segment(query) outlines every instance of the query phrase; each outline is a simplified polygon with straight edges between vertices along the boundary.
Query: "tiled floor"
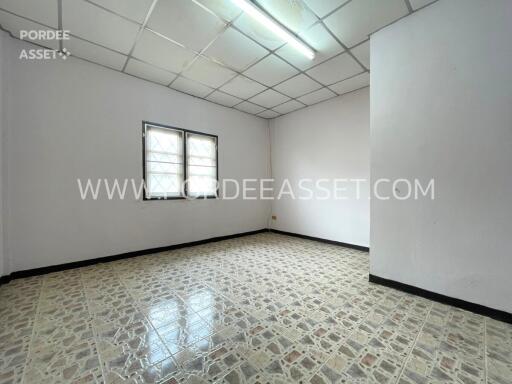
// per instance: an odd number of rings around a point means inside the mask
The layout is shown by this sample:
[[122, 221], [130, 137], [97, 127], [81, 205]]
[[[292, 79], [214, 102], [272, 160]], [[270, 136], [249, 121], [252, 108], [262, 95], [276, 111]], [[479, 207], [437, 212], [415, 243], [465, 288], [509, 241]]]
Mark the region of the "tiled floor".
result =
[[155, 382], [300, 383], [512, 383], [512, 326], [420, 298], [368, 283], [368, 253], [274, 234], [261, 234], [252, 236], [15, 281], [0, 287], [0, 383], [74, 383], [107, 382], [151, 383]]

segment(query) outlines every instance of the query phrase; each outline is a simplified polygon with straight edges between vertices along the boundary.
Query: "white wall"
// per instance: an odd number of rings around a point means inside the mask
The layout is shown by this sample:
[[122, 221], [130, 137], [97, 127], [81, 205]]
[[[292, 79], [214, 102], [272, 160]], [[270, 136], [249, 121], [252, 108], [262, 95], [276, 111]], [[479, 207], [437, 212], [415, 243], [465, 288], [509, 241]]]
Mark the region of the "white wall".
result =
[[4, 255], [4, 227], [3, 223], [4, 211], [4, 207], [3, 203], [4, 195], [3, 190], [5, 186], [4, 182], [4, 163], [3, 158], [5, 153], [4, 148], [5, 144], [4, 135], [4, 110], [3, 106], [4, 100], [3, 96], [4, 90], [4, 72], [7, 68], [4, 64], [5, 59], [4, 46], [4, 40], [8, 38], [6, 33], [0, 30], [0, 276], [3, 276], [6, 269]]
[[105, 195], [97, 201], [81, 201], [76, 178], [142, 178], [141, 121], [146, 120], [219, 135], [219, 177], [240, 179], [244, 177], [263, 178], [269, 176], [269, 134], [267, 121], [241, 112], [226, 108], [76, 59], [48, 61], [24, 61], [17, 59], [21, 48], [30, 46], [10, 38], [7, 44], [10, 68], [7, 116], [8, 134], [8, 242], [13, 271], [63, 263], [266, 228], [271, 203], [265, 201], [142, 201], [134, 199], [108, 201]]
[[495, 308], [512, 312], [512, 286], [510, 279], [512, 260], [510, 256], [512, 219], [512, 46], [509, 41], [512, 34], [512, 2], [508, 0], [440, 0], [439, 2], [378, 32], [371, 38], [371, 179], [404, 177], [426, 179], [435, 178], [437, 198], [433, 201], [380, 201], [372, 199], [370, 273], [439, 293]]
[[[288, 178], [296, 191], [299, 178], [320, 179], [369, 179], [369, 129], [370, 121], [369, 88], [360, 90], [275, 119], [271, 123], [271, 138], [272, 174], [275, 179], [276, 195], [284, 179]], [[347, 200], [336, 199], [333, 192], [328, 200], [307, 200], [293, 199], [288, 196], [273, 202], [272, 213], [278, 217], [272, 224], [272, 228], [285, 231], [363, 246], [369, 246], [369, 183], [360, 183], [360, 199], [356, 198], [356, 182], [341, 182], [339, 186], [348, 188], [347, 192], [339, 191], [338, 197], [347, 197]], [[315, 191], [321, 197], [323, 193]]]

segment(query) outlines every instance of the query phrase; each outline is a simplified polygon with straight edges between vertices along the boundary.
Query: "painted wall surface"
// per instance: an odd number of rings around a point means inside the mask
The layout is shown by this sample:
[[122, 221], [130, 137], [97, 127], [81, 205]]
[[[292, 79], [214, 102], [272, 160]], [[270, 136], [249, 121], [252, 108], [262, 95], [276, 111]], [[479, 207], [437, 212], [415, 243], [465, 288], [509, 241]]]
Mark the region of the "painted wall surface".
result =
[[[283, 194], [281, 199], [273, 201], [272, 212], [278, 219], [272, 222], [272, 228], [285, 231], [363, 246], [369, 246], [369, 155], [369, 129], [370, 121], [369, 88], [360, 90], [275, 119], [271, 121], [271, 149], [272, 173], [275, 180], [275, 191], [277, 196], [285, 179], [289, 179], [292, 187], [296, 192], [300, 179], [312, 179], [315, 183], [322, 179], [327, 179], [331, 181], [320, 182], [320, 186], [330, 190], [330, 198], [324, 199], [327, 194], [314, 187], [314, 200], [302, 200], [298, 197], [308, 197], [304, 192], [296, 193], [293, 199], [289, 194]], [[341, 181], [365, 178], [366, 182]], [[303, 187], [313, 187], [314, 183], [304, 182]], [[336, 186], [331, 182], [336, 179], [341, 179]], [[335, 187], [340, 189], [335, 195]]]
[[2, 190], [5, 188], [4, 179], [4, 164], [3, 158], [5, 153], [4, 149], [5, 145], [4, 134], [4, 107], [3, 109], [4, 100], [3, 96], [4, 90], [4, 72], [7, 68], [4, 64], [5, 59], [4, 46], [4, 40], [8, 38], [6, 33], [0, 30], [0, 276], [4, 275], [4, 271], [6, 270], [4, 255], [4, 227], [3, 223], [4, 213], [4, 206], [3, 201], [5, 196]]
[[512, 76], [512, 46], [509, 39], [512, 34], [512, 2], [508, 0], [483, 1], [477, 0], [442, 0], [376, 33], [371, 40], [371, 172], [373, 181], [382, 178], [404, 178], [435, 179], [435, 200], [383, 201], [372, 199], [371, 212], [371, 242], [370, 269], [373, 274], [453, 297], [507, 311], [512, 313], [512, 286], [510, 279], [512, 260], [510, 256], [512, 219]]
[[269, 130], [267, 121], [235, 110], [226, 108], [76, 59], [45, 61], [25, 61], [17, 59], [21, 49], [31, 46], [9, 38], [8, 42], [9, 66], [9, 84], [7, 116], [9, 173], [7, 182], [9, 199], [8, 228], [9, 255], [14, 271], [64, 263], [266, 228], [271, 203], [267, 201], [220, 200], [184, 201], [142, 201], [133, 197], [109, 201], [104, 191], [97, 201], [81, 199], [76, 179], [133, 178], [140, 181], [142, 177], [142, 121], [146, 120], [219, 135], [219, 170], [221, 178], [264, 178], [269, 176]]

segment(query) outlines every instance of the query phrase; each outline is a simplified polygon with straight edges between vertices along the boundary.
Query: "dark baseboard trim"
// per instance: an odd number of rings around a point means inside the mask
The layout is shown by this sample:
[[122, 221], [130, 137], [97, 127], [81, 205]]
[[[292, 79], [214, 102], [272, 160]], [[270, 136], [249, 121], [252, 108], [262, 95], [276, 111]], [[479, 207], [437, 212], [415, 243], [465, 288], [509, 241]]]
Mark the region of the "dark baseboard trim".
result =
[[191, 242], [167, 246], [135, 251], [114, 255], [103, 257], [56, 265], [27, 270], [13, 272], [10, 275], [0, 276], [0, 285], [5, 284], [16, 279], [35, 276], [82, 267], [129, 258], [172, 250], [226, 240], [266, 232], [268, 232], [268, 229], [261, 229], [259, 230], [212, 238]]
[[315, 237], [294, 233], [273, 229], [269, 229], [269, 231], [274, 233], [291, 236], [300, 238], [310, 240], [316, 241], [333, 245], [336, 245], [362, 251], [369, 252], [369, 247], [368, 247], [341, 242]]
[[399, 282], [370, 274], [369, 277], [369, 282], [381, 285], [425, 298], [431, 300], [456, 307], [462, 309], [482, 315], [504, 322], [512, 324], [512, 314], [504, 311], [495, 309], [478, 304], [472, 303], [464, 300], [451, 297]]

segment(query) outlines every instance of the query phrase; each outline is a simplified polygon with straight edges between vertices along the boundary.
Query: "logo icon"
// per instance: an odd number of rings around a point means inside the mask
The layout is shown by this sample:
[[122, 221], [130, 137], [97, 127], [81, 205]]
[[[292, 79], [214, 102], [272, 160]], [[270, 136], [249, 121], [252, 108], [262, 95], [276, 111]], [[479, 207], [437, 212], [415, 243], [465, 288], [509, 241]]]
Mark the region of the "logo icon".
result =
[[63, 48], [62, 51], [59, 51], [58, 54], [63, 60], [65, 60], [72, 54], [65, 48]]

